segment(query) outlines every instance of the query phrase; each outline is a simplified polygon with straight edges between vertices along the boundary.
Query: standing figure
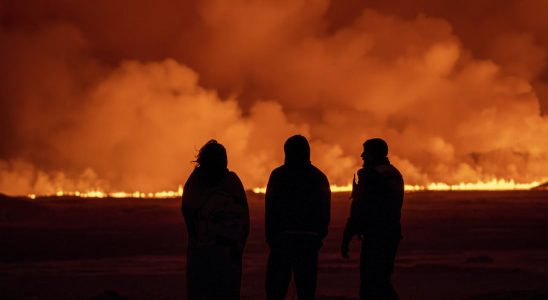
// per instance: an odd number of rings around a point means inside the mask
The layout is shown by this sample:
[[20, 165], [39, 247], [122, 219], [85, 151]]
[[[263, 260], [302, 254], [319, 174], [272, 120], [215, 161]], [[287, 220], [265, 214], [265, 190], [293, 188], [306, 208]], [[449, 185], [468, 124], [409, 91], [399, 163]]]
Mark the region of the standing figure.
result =
[[344, 258], [348, 258], [349, 245], [353, 236], [360, 236], [362, 241], [360, 264], [360, 274], [361, 278], [360, 299], [380, 299], [384, 300], [399, 299], [391, 283], [391, 275], [393, 271], [396, 254], [401, 238], [401, 227], [400, 220], [404, 191], [404, 183], [400, 173], [387, 159], [388, 147], [384, 140], [377, 138], [365, 141], [363, 145], [364, 150], [361, 156], [364, 162], [363, 168], [358, 171], [358, 183], [353, 185], [351, 212], [344, 231], [341, 252]]
[[182, 211], [186, 225], [188, 234], [187, 265], [187, 299], [191, 300], [198, 299], [240, 299], [240, 294], [242, 267], [242, 257], [245, 244], [249, 231], [249, 211], [245, 192], [242, 183], [236, 174], [227, 169], [227, 156], [225, 148], [213, 139], [200, 148], [196, 161], [197, 165], [184, 185], [182, 200]]
[[285, 157], [285, 164], [272, 171], [268, 184], [265, 197], [266, 206], [265, 223], [266, 239], [270, 249], [267, 268], [266, 281], [267, 300], [285, 298], [292, 274], [294, 278], [299, 300], [305, 300], [314, 299], [316, 288], [318, 253], [322, 245], [323, 238], [327, 235], [330, 216], [330, 187], [327, 177], [310, 162], [310, 149], [307, 139], [299, 134], [289, 138], [284, 145]]

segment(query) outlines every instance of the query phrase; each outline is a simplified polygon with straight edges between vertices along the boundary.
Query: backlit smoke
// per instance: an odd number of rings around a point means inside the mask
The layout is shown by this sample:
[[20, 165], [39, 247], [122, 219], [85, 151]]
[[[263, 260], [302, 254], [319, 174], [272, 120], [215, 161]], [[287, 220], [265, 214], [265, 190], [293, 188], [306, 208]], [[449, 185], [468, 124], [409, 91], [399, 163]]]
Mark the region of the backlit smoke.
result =
[[542, 113], [548, 109], [548, 72], [546, 66], [548, 47], [548, 20], [541, 13], [548, 11], [546, 1], [482, 1], [458, 2], [461, 7], [425, 0], [396, 6], [377, 1], [277, 1], [126, 1], [12, 1], [0, 1], [0, 135], [0, 192], [9, 194], [54, 193], [58, 190], [162, 191], [176, 189], [188, 176], [198, 148], [213, 137], [227, 146], [230, 168], [239, 174], [247, 188], [264, 186], [272, 169], [283, 162], [283, 142], [289, 136], [300, 132], [311, 140], [313, 163], [324, 170], [333, 184], [346, 185], [360, 166], [361, 143], [369, 137], [384, 137], [391, 147], [389, 157], [402, 170], [407, 184], [476, 182], [503, 179], [527, 182], [548, 178], [548, 120]]

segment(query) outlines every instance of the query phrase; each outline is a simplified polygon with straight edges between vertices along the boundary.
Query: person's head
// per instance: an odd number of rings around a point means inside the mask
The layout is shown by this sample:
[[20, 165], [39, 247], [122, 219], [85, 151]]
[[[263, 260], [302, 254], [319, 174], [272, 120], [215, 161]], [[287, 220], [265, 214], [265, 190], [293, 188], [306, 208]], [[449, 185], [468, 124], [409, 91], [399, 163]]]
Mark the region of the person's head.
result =
[[310, 148], [309, 144], [307, 140], [304, 136], [300, 135], [294, 135], [286, 140], [284, 145], [285, 159], [285, 164], [295, 165], [296, 164], [306, 164], [310, 163]]
[[363, 145], [363, 152], [361, 156], [364, 161], [379, 161], [383, 160], [387, 157], [388, 153], [388, 145], [383, 139], [379, 138], [374, 138], [365, 141]]
[[228, 162], [226, 150], [224, 146], [220, 144], [215, 140], [210, 140], [200, 149], [196, 159], [197, 167], [205, 170], [209, 170], [213, 171], [218, 170], [224, 170], [227, 168]]

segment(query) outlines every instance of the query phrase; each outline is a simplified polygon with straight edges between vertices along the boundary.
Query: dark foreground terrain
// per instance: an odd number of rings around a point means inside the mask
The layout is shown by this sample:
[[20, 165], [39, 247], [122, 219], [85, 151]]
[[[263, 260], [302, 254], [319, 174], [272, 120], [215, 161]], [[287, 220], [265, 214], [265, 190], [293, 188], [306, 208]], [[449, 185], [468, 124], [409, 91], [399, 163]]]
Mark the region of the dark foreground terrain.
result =
[[[0, 299], [134, 299], [184, 299], [185, 281], [185, 228], [179, 211], [180, 199], [91, 199], [63, 198], [19, 199], [0, 197]], [[522, 192], [420, 192], [407, 194], [403, 214], [404, 238], [400, 249], [393, 283], [403, 299], [548, 299], [548, 191], [526, 191]], [[321, 252], [318, 295], [320, 299], [356, 299], [359, 276], [357, 267], [359, 243], [352, 243], [351, 260], [341, 259], [338, 253], [341, 234], [349, 207], [348, 193], [333, 194], [331, 230]], [[265, 246], [263, 232], [263, 195], [249, 194], [252, 228], [246, 251], [242, 294], [244, 299], [263, 299], [265, 264], [268, 251]], [[293, 290], [288, 298], [295, 298]]]

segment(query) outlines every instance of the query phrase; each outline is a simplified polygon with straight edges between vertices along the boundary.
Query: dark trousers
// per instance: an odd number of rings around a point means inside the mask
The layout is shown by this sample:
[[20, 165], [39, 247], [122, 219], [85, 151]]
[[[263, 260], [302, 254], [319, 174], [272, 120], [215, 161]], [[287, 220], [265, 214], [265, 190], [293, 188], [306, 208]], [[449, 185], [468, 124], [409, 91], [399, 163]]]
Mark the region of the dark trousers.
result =
[[362, 242], [360, 261], [360, 273], [361, 277], [360, 290], [360, 298], [363, 300], [395, 300], [399, 298], [391, 283], [391, 276], [393, 272], [395, 259], [400, 240], [399, 236], [392, 238], [365, 238]]
[[234, 247], [223, 245], [211, 245], [203, 248], [189, 247], [187, 254], [187, 299], [192, 300], [240, 300], [240, 295], [242, 268], [242, 253]]
[[266, 286], [267, 300], [274, 300], [285, 299], [292, 274], [293, 274], [299, 300], [310, 300], [315, 298], [317, 275], [318, 252], [321, 242], [316, 238], [298, 236], [286, 238], [279, 240], [276, 244], [271, 246], [267, 267], [266, 282]]

